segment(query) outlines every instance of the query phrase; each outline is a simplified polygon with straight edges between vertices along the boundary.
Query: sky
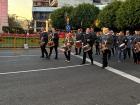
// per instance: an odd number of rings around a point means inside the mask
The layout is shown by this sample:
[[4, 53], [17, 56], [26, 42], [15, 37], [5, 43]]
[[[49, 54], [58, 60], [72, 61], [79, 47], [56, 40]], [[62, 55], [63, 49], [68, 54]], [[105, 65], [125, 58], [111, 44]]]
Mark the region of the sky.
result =
[[20, 16], [23, 17], [27, 18], [28, 19], [32, 19], [32, 0], [8, 0], [8, 13], [11, 14], [15, 14], [20, 17]]

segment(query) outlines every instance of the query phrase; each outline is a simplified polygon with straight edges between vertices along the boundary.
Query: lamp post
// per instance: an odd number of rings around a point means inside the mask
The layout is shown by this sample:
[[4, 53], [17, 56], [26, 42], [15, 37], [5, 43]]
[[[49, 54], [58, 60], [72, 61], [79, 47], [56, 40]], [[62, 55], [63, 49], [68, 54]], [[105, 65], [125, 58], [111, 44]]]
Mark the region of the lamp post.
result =
[[26, 26], [23, 26], [26, 31], [25, 35], [24, 46], [25, 49], [28, 49], [27, 38], [27, 37], [29, 34], [30, 22], [31, 21], [26, 18], [21, 16], [17, 16], [20, 18], [21, 18], [25, 19], [22, 21], [25, 22], [26, 20], [27, 24]]

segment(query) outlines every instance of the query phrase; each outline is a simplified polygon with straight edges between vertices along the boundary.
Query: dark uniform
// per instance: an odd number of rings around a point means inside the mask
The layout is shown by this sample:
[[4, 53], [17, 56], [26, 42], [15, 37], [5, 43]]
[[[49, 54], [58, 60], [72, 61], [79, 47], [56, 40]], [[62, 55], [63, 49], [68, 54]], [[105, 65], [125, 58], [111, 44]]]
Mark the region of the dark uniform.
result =
[[90, 33], [85, 33], [83, 36], [83, 40], [82, 41], [84, 46], [88, 44], [90, 44], [88, 45], [92, 48], [91, 49], [86, 52], [83, 51], [83, 59], [82, 64], [85, 64], [86, 60], [86, 55], [88, 52], [88, 55], [91, 61], [91, 64], [93, 64], [93, 55], [92, 57], [93, 52], [92, 49], [94, 42], [94, 38], [92, 34]]
[[47, 59], [48, 57], [48, 53], [46, 49], [46, 46], [48, 42], [48, 33], [46, 32], [42, 32], [40, 35], [41, 43], [44, 43], [40, 45], [41, 49], [41, 54], [42, 52], [41, 58], [44, 58], [44, 54], [45, 54]]
[[96, 55], [100, 55], [100, 46], [101, 40], [101, 36], [97, 36], [96, 40], [95, 41], [96, 53]]
[[136, 64], [140, 64], [140, 50], [138, 48], [137, 50], [138, 42], [140, 42], [140, 36], [138, 35], [134, 35], [133, 46], [132, 48], [133, 54], [134, 63]]
[[104, 68], [108, 66], [108, 59], [109, 59], [111, 54], [111, 50], [109, 49], [110, 47], [110, 36], [106, 35], [103, 35], [102, 38], [102, 44], [101, 42], [102, 48], [101, 47], [102, 53], [102, 64], [103, 64], [102, 68]]
[[54, 42], [54, 46], [50, 47], [49, 59], [51, 55], [54, 47], [55, 50], [55, 59], [58, 59], [58, 52], [59, 40], [59, 36], [57, 32], [53, 33], [52, 34], [52, 41]]

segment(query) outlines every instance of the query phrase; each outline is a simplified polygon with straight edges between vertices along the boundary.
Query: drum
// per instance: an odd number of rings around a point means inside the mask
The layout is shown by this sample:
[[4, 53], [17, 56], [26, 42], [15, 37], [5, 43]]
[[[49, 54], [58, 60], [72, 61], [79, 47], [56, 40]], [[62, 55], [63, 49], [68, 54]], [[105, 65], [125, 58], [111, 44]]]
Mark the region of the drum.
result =
[[64, 45], [69, 47], [72, 46], [70, 42], [68, 42]]
[[118, 47], [122, 50], [124, 50], [126, 46], [125, 47], [125, 43], [123, 43]]
[[53, 47], [54, 46], [54, 42], [53, 41], [49, 41], [47, 44], [47, 47]]
[[82, 42], [80, 41], [76, 41], [75, 44], [76, 49], [77, 48], [81, 48], [82, 46]]
[[84, 46], [83, 47], [83, 51], [86, 52], [90, 50], [91, 50], [91, 46], [88, 44]]
[[42, 46], [46, 43], [42, 41], [41, 43], [40, 41], [40, 46]]
[[104, 53], [107, 49], [108, 51], [108, 46], [107, 48], [106, 44], [102, 44], [101, 47], [101, 51]]
[[70, 46], [63, 45], [65, 46], [61, 47], [65, 50], [63, 51], [70, 51], [70, 49], [71, 51]]

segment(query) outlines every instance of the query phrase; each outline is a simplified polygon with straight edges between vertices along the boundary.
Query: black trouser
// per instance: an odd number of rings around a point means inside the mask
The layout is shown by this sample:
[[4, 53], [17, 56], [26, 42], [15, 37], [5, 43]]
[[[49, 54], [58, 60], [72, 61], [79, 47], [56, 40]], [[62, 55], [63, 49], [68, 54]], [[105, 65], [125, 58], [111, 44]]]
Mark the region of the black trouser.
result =
[[111, 59], [111, 50], [109, 49], [107, 50], [108, 54], [108, 59]]
[[76, 55], [80, 55], [81, 53], [82, 48], [76, 48], [75, 46], [75, 49]]
[[111, 48], [113, 56], [114, 56], [114, 48], [115, 47]]
[[96, 44], [96, 55], [100, 55], [100, 51], [99, 44]]
[[70, 50], [68, 51], [64, 51], [64, 54], [67, 60], [70, 61], [70, 57], [71, 51]]
[[102, 60], [103, 63], [103, 67], [107, 67], [108, 65], [108, 55], [110, 51], [111, 50], [107, 49], [103, 51], [103, 59], [102, 57], [103, 61]]
[[42, 52], [41, 58], [42, 56], [43, 58], [45, 53], [46, 57], [48, 57], [48, 53], [46, 49], [46, 43], [44, 44], [41, 46], [40, 45], [41, 49], [41, 54]]
[[140, 52], [134, 52], [133, 50], [133, 55], [134, 63], [139, 63], [140, 61]]
[[54, 50], [55, 48], [55, 55], [56, 53], [55, 58], [56, 60], [58, 57], [58, 46], [54, 46], [52, 47], [50, 47], [49, 58], [51, 55], [54, 47]]
[[93, 55], [92, 49], [86, 52], [83, 52], [83, 62], [81, 63], [85, 64], [86, 60], [86, 58], [87, 52], [90, 59], [92, 64], [93, 64], [93, 60], [92, 53]]
[[126, 59], [127, 55], [127, 53], [130, 59], [131, 56], [131, 48], [126, 48], [125, 57]]

